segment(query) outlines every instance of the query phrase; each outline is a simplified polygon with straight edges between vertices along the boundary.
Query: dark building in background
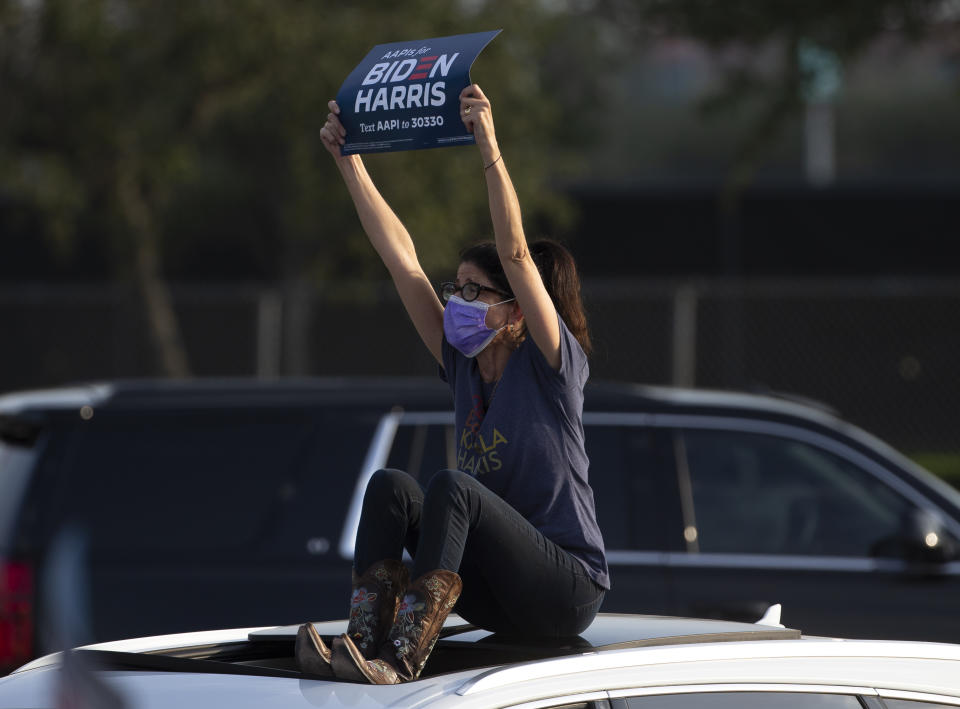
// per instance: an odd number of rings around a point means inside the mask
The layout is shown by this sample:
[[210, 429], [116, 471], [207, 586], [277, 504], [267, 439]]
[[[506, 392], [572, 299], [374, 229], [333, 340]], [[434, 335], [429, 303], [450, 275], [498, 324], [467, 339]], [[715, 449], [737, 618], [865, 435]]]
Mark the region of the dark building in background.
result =
[[573, 243], [583, 271], [593, 277], [633, 278], [638, 276], [685, 277], [854, 277], [901, 276], [942, 278], [960, 276], [960, 259], [954, 257], [955, 241], [960, 235], [960, 182], [929, 184], [840, 184], [825, 188], [769, 183], [747, 190], [731, 208], [723, 207], [717, 188], [691, 185], [678, 187], [581, 186], [571, 191], [580, 213]]

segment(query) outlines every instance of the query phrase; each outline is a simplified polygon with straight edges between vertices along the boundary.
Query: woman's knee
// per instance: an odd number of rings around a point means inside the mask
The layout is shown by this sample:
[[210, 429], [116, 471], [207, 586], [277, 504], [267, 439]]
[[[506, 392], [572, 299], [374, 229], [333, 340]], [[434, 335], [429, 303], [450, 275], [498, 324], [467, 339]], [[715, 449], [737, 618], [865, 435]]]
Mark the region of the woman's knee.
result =
[[475, 478], [459, 470], [445, 469], [437, 472], [430, 480], [426, 490], [427, 497], [439, 497], [454, 498], [461, 497], [476, 484]]
[[395, 497], [397, 493], [413, 488], [419, 488], [415, 479], [406, 472], [395, 469], [380, 469], [373, 473], [367, 484], [364, 499], [381, 500], [387, 500]]

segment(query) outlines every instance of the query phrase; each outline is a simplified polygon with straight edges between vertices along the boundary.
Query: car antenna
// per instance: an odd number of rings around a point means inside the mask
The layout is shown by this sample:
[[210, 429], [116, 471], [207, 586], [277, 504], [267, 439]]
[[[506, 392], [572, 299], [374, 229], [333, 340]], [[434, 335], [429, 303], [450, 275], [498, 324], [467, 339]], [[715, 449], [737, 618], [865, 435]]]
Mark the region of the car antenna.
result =
[[769, 606], [760, 619], [755, 622], [755, 624], [782, 628], [786, 627], [781, 622], [781, 614], [782, 608], [781, 604], [777, 603]]

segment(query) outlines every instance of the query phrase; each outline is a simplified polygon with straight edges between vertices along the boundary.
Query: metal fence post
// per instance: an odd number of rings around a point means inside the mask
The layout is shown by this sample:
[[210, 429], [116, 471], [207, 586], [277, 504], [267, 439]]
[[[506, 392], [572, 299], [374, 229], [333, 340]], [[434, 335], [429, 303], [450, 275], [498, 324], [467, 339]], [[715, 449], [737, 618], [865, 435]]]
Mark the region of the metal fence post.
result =
[[304, 376], [312, 371], [310, 352], [310, 327], [315, 293], [314, 288], [307, 280], [297, 279], [286, 282], [283, 287], [286, 320], [284, 332], [283, 360], [283, 374], [293, 376]]
[[672, 382], [675, 386], [686, 387], [695, 387], [696, 372], [697, 313], [699, 294], [695, 284], [681, 284], [675, 289], [673, 299], [672, 364]]
[[280, 293], [273, 289], [259, 291], [257, 302], [256, 339], [257, 350], [256, 355], [257, 377], [262, 378], [273, 378], [280, 375], [282, 340], [283, 299]]

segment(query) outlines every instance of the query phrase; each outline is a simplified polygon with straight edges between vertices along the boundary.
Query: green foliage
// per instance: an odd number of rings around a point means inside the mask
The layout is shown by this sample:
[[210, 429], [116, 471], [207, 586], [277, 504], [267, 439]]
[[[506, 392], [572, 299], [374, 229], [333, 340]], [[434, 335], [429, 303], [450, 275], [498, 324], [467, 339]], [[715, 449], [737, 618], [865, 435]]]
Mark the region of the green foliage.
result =
[[642, 42], [644, 38], [688, 37], [714, 50], [723, 76], [720, 87], [701, 102], [702, 116], [716, 122], [735, 121], [741, 126], [725, 184], [726, 197], [731, 198], [751, 181], [764, 161], [774, 152], [788, 127], [794, 127], [803, 114], [805, 99], [830, 95], [842, 82], [843, 72], [880, 40], [896, 37], [902, 41], [916, 41], [930, 36], [956, 34], [956, 19], [941, 0], [786, 0], [782, 2], [758, 2], [754, 0], [598, 0], [598, 7], [624, 31]]
[[916, 453], [910, 456], [915, 462], [960, 490], [960, 455], [953, 453], [928, 453]]
[[[252, 252], [259, 262], [252, 269], [268, 278], [382, 275], [319, 135], [331, 99], [352, 67], [377, 43], [501, 28], [505, 29], [474, 65], [473, 78], [493, 100], [499, 136], [530, 225], [547, 216], [560, 225], [570, 212], [550, 182], [577, 167], [574, 150], [590, 137], [581, 119], [604, 91], [574, 67], [606, 61], [584, 16], [554, 9], [538, 1], [464, 3], [415, 0], [400, 4], [356, 2], [337, 5], [299, 0], [47, 0], [0, 0], [0, 191], [41, 211], [49, 235], [68, 250], [82, 248], [84, 239], [110, 239], [117, 277], [128, 276], [136, 248], [132, 233], [156, 231], [167, 272], [186, 278], [194, 264], [211, 257], [227, 263]], [[464, 244], [490, 235], [486, 196], [477, 149], [465, 147], [368, 157], [370, 172], [413, 233], [427, 271], [447, 274]]]
[[644, 23], [659, 30], [695, 37], [711, 45], [719, 47], [734, 42], [758, 47], [773, 38], [790, 35], [807, 38], [843, 55], [859, 51], [885, 32], [895, 30], [920, 35], [928, 28], [942, 10], [943, 3], [938, 0], [789, 0], [773, 3], [758, 2], [754, 0], [642, 0], [632, 3], [619, 3], [619, 10], [625, 12], [629, 6]]

